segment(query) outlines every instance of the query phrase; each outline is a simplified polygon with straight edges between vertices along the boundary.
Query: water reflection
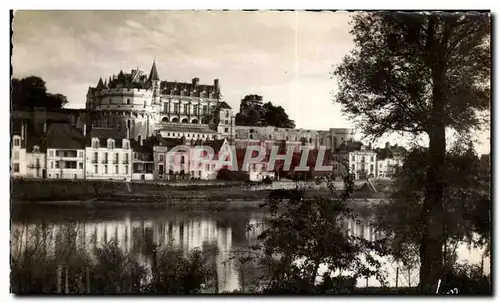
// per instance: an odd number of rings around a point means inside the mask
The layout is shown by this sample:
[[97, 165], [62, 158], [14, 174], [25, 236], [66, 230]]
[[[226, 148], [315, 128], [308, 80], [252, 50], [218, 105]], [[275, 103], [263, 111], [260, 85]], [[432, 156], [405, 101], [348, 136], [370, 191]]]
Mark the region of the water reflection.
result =
[[[207, 251], [213, 251], [213, 256], [217, 269], [219, 291], [231, 291], [242, 288], [242, 281], [245, 281], [244, 274], [249, 269], [239, 269], [235, 260], [228, 261], [233, 250], [252, 243], [264, 228], [265, 214], [257, 212], [246, 212], [236, 211], [185, 213], [172, 210], [167, 210], [152, 212], [139, 210], [103, 212], [76, 210], [60, 211], [56, 213], [52, 210], [34, 210], [13, 216], [11, 251], [16, 253], [28, 246], [42, 243], [44, 250], [49, 254], [55, 253], [60, 245], [73, 245], [77, 248], [89, 249], [114, 239], [121, 249], [131, 253], [141, 263], [149, 267], [152, 261], [152, 252], [154, 244], [164, 248], [168, 245], [180, 250], [186, 257], [190, 250], [197, 248]], [[345, 232], [358, 235], [370, 240], [377, 240], [382, 236], [368, 224], [351, 220], [344, 223]], [[418, 282], [418, 269], [400, 273], [398, 286], [415, 286]], [[396, 282], [395, 276], [398, 265], [386, 259], [384, 267], [388, 274], [389, 286], [395, 286]], [[479, 251], [469, 250], [461, 247], [460, 251], [464, 258], [481, 260]], [[379, 282], [374, 278], [358, 280], [358, 286], [380, 286]], [[245, 228], [250, 224], [258, 226], [250, 231]], [[62, 240], [62, 234], [69, 238]]]

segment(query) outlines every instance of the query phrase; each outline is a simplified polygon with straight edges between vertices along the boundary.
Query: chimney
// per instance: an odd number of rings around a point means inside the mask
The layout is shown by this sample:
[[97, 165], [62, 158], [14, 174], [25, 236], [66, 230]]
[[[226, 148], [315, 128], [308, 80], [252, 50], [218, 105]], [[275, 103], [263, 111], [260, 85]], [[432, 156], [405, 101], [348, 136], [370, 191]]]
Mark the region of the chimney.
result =
[[83, 136], [86, 137], [87, 127], [87, 126], [85, 123], [83, 126]]
[[388, 149], [390, 148], [390, 143], [388, 142], [385, 143], [385, 148]]
[[215, 90], [219, 90], [219, 79], [214, 79], [214, 84]]
[[47, 123], [45, 120], [43, 127], [43, 133], [45, 134], [47, 131]]
[[368, 149], [371, 150], [372, 150], [372, 143], [370, 142], [368, 146]]
[[21, 140], [24, 140], [25, 128], [24, 122], [23, 124], [22, 122], [21, 131]]
[[197, 87], [199, 83], [199, 81], [200, 79], [196, 77], [192, 79], [192, 85], [195, 87]]
[[129, 139], [130, 137], [130, 130], [128, 126], [126, 129], [126, 138]]

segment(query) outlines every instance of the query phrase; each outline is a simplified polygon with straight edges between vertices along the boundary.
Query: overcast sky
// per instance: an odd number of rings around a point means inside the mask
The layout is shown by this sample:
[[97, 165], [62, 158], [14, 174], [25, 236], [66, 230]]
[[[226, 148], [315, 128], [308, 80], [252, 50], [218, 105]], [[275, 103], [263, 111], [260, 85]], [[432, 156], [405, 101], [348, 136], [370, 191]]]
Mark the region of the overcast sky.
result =
[[[161, 80], [189, 82], [197, 76], [202, 84], [212, 84], [215, 78], [219, 78], [224, 99], [238, 112], [241, 97], [253, 93], [263, 95], [265, 100], [284, 107], [299, 128], [320, 129], [349, 126], [348, 122], [342, 118], [339, 107], [333, 104], [331, 92], [335, 87], [336, 80], [330, 78], [331, 70], [354, 45], [349, 30], [349, 14], [342, 12], [249, 12], [137, 11], [17, 11], [14, 16], [12, 65], [14, 77], [36, 75], [45, 79], [49, 92], [66, 94], [69, 101], [67, 107], [83, 109], [88, 87], [96, 85], [100, 76], [106, 77], [139, 67], [148, 73], [155, 58]], [[489, 153], [489, 143], [483, 144], [477, 150], [482, 153]], [[490, 134], [481, 134], [481, 141], [485, 142]]]

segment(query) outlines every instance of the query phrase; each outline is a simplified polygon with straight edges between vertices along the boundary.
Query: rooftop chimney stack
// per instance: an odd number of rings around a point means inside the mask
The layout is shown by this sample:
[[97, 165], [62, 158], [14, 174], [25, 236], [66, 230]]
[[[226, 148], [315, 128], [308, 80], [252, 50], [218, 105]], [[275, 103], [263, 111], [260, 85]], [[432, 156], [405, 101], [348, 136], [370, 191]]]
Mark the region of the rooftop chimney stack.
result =
[[86, 137], [87, 127], [87, 126], [85, 123], [83, 126], [83, 136]]
[[192, 85], [195, 87], [197, 87], [199, 84], [200, 79], [196, 77], [192, 79]]
[[388, 149], [390, 148], [390, 143], [388, 142], [385, 143], [385, 148]]
[[214, 79], [214, 86], [216, 91], [218, 91], [220, 87], [219, 86], [219, 79]]

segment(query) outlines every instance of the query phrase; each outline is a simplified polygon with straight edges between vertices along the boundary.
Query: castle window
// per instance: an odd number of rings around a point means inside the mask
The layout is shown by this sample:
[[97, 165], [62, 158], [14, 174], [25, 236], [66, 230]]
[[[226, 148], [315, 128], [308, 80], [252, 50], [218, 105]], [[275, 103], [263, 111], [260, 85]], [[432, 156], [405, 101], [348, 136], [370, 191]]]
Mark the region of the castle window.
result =
[[128, 100], [126, 101], [129, 106], [130, 104], [130, 99], [126, 99]]
[[272, 140], [272, 135], [269, 135], [268, 139], [269, 137], [269, 140]]
[[249, 136], [250, 139], [253, 139], [253, 135], [251, 133]]
[[129, 144], [128, 140], [123, 140], [123, 149], [129, 149]]
[[228, 128], [225, 128], [224, 132], [227, 133], [228, 133], [229, 129], [228, 131]]
[[195, 104], [194, 107], [194, 114], [197, 115], [199, 114], [199, 108], [197, 104]]
[[115, 144], [114, 140], [109, 140], [108, 143], [108, 149], [113, 149], [115, 148]]
[[230, 117], [229, 116], [229, 111], [226, 111], [226, 118]]
[[14, 138], [14, 146], [18, 147], [19, 145], [20, 147], [20, 139], [18, 138]]
[[99, 146], [99, 140], [97, 139], [93, 139], [92, 142], [92, 148], [98, 148]]

